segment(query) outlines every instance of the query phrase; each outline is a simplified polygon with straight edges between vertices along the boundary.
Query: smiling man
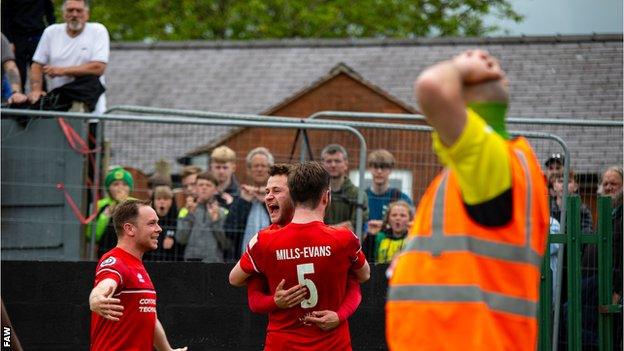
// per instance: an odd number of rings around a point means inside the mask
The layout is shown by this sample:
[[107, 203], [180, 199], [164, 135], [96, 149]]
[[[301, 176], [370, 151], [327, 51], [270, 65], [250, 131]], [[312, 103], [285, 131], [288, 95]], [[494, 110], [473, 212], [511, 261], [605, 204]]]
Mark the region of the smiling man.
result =
[[273, 310], [269, 314], [269, 322], [265, 346], [265, 350], [351, 350], [348, 322], [342, 323], [331, 329], [325, 329], [324, 325], [317, 324], [325, 311], [337, 311], [346, 294], [347, 278], [351, 271], [359, 282], [367, 281], [371, 271], [361, 251], [359, 240], [351, 232], [344, 228], [331, 228], [322, 222], [325, 210], [330, 201], [330, 174], [319, 164], [312, 161], [294, 165], [288, 177], [288, 186], [294, 207], [294, 212], [291, 222], [282, 228], [275, 230], [270, 229], [262, 231], [252, 238], [244, 255], [230, 273], [230, 283], [235, 286], [243, 286], [248, 277], [261, 274], [265, 276], [270, 287], [282, 285], [293, 286], [297, 283], [306, 287], [309, 296], [290, 308]]
[[[286, 309], [300, 304], [305, 298], [307, 294], [307, 290], [304, 285], [297, 284], [289, 288], [284, 287], [285, 279], [281, 280], [277, 287], [271, 292], [267, 285], [266, 277], [257, 275], [247, 279], [248, 298], [249, 308], [255, 313], [270, 313], [280, 309]], [[276, 164], [269, 169], [270, 176], [266, 188], [265, 203], [272, 223], [269, 229], [276, 230], [282, 228], [291, 222], [294, 214], [294, 208], [287, 182], [291, 167], [286, 164]], [[347, 281], [346, 294], [337, 311], [326, 310], [322, 311], [317, 311], [306, 317], [306, 322], [315, 324], [323, 330], [330, 330], [336, 328], [353, 314], [361, 302], [361, 293], [359, 283], [353, 275]]]
[[[162, 230], [158, 224], [158, 216], [148, 202], [136, 200], [127, 200], [116, 207], [113, 213], [113, 223], [118, 236], [118, 245], [105, 254], [98, 263], [95, 276], [95, 286], [89, 295], [89, 304], [92, 312], [91, 325], [91, 350], [150, 350], [154, 347], [159, 351], [172, 350], [156, 312], [156, 292], [149, 276], [142, 263], [143, 254], [158, 248], [158, 237]], [[186, 347], [178, 350], [185, 351]]]
[[[31, 91], [28, 96], [31, 103], [35, 103], [46, 94], [43, 88], [43, 74], [47, 76], [49, 90], [59, 87], [71, 82], [77, 77], [90, 76], [98, 76], [102, 85], [105, 85], [104, 74], [109, 56], [109, 37], [107, 29], [101, 23], [89, 23], [89, 7], [86, 0], [64, 0], [62, 8], [63, 16], [65, 23], [51, 25], [45, 29], [33, 57], [30, 76]], [[105, 94], [101, 94], [95, 108], [95, 113], [103, 113], [106, 108]], [[80, 110], [76, 106], [73, 110]]]

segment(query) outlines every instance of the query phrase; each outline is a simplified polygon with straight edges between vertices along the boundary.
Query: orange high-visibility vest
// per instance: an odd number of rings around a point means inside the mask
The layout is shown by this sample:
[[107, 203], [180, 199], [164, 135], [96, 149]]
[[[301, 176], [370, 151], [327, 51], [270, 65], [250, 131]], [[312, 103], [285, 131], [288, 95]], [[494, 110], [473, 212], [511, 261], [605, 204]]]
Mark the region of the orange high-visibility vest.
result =
[[547, 205], [547, 190], [539, 164], [527, 141], [522, 137], [508, 142], [512, 175], [512, 219], [505, 225], [498, 227], [485, 227], [472, 220], [465, 209], [457, 179], [453, 172], [445, 169], [432, 183], [422, 198], [405, 247], [390, 268], [391, 276], [386, 307], [386, 335], [390, 350], [535, 350], [537, 339], [537, 309], [539, 297], [540, 268], [546, 244], [549, 213]]

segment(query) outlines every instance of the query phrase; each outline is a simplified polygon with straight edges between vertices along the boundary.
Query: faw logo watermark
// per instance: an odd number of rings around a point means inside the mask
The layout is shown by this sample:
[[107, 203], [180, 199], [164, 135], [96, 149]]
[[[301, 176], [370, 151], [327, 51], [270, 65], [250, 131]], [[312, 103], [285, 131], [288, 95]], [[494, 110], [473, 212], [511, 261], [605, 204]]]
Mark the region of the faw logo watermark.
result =
[[10, 350], [11, 346], [11, 339], [12, 335], [11, 328], [7, 326], [3, 326], [2, 329], [3, 329], [2, 342], [2, 349]]

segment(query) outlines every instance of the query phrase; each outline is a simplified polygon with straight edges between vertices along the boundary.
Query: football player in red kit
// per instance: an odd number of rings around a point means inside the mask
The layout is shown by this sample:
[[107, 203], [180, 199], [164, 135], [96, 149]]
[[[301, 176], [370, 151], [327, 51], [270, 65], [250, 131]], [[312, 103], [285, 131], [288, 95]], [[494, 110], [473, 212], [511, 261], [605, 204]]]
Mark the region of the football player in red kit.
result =
[[[117, 246], [103, 255], [96, 268], [94, 287], [89, 296], [89, 304], [92, 312], [91, 325], [91, 350], [140, 350], [151, 351], [154, 347], [159, 351], [167, 351], [172, 350], [156, 312], [156, 292], [149, 276], [142, 263], [142, 254], [157, 248], [159, 234], [162, 230], [158, 224], [158, 216], [148, 202], [136, 200], [127, 200], [116, 207], [113, 213], [113, 222], [118, 238]], [[186, 351], [186, 347], [177, 350]]]
[[246, 252], [230, 274], [230, 284], [240, 287], [250, 275], [265, 274], [270, 287], [277, 287], [283, 278], [287, 287], [298, 283], [305, 286], [308, 292], [305, 299], [292, 308], [275, 310], [269, 313], [269, 322], [264, 350], [351, 350], [348, 323], [341, 323], [335, 328], [327, 331], [305, 321], [307, 317], [313, 316], [315, 311], [337, 311], [345, 295], [348, 275], [351, 271], [361, 283], [369, 279], [370, 269], [362, 252], [359, 240], [352, 232], [344, 228], [331, 228], [323, 223], [324, 211], [330, 201], [329, 175], [321, 165], [315, 162], [306, 162], [294, 166], [288, 177], [288, 185], [295, 210], [291, 223], [278, 230], [272, 228], [260, 232], [251, 240]]
[[[299, 304], [306, 298], [307, 290], [304, 285], [298, 284], [289, 288], [284, 288], [285, 280], [282, 279], [271, 295], [265, 277], [261, 275], [254, 275], [246, 280], [248, 295], [249, 308], [255, 313], [268, 313], [280, 308], [289, 308]], [[288, 188], [287, 179], [291, 167], [287, 164], [274, 164], [269, 171], [269, 177], [266, 188], [265, 202], [272, 224], [270, 228], [278, 229], [290, 223], [293, 217], [294, 209]], [[315, 312], [307, 317], [305, 321], [316, 324], [322, 330], [330, 330], [338, 326], [341, 322], [345, 322], [355, 311], [361, 302], [361, 293], [359, 283], [354, 276], [350, 274], [347, 284], [345, 297], [337, 311], [324, 310]]]

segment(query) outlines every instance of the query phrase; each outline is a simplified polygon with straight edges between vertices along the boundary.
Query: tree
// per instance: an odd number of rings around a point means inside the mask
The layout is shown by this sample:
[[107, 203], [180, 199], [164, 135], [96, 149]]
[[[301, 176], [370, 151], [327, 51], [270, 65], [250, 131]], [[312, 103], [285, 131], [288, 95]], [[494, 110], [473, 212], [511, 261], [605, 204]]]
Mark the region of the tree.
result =
[[114, 40], [178, 40], [233, 39], [302, 38], [355, 38], [368, 37], [407, 38], [427, 36], [482, 36], [497, 30], [498, 26], [487, 26], [482, 19], [488, 15], [520, 21], [523, 17], [515, 12], [508, 0], [360, 0], [356, 2], [349, 0], [142, 0], [138, 1], [116, 0], [98, 0], [91, 3], [91, 19], [105, 24]]

